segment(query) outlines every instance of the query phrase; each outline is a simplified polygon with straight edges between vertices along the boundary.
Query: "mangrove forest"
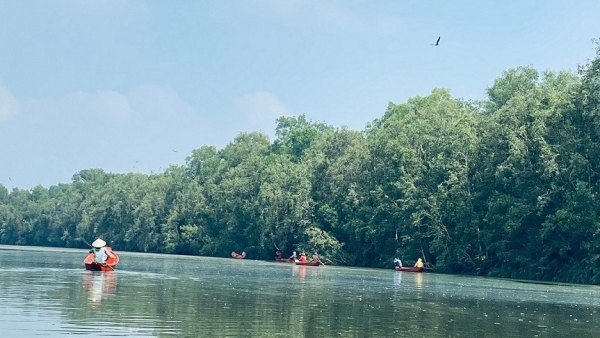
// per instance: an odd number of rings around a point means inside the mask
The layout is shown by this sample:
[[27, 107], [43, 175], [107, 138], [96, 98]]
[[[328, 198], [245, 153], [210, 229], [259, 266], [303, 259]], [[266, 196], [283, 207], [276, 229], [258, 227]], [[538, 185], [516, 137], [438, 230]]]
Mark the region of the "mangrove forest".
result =
[[383, 115], [359, 131], [313, 121], [304, 115], [279, 117], [274, 140], [259, 132], [243, 132], [221, 149], [206, 144], [192, 151], [184, 163], [153, 174], [106, 172], [98, 167], [75, 172], [70, 183], [9, 190], [0, 184], [0, 244], [82, 248], [99, 236], [117, 251], [127, 251], [229, 257], [232, 251], [246, 251], [248, 259], [273, 259], [276, 249], [289, 256], [293, 250], [318, 253], [329, 264], [391, 268], [394, 256], [411, 265], [420, 256], [437, 272], [547, 281], [600, 284], [600, 47], [594, 57], [575, 71], [539, 71], [530, 66], [507, 70], [488, 87], [484, 100], [472, 101], [453, 97], [448, 89], [436, 88], [429, 95], [410, 98], [405, 103], [390, 103]]

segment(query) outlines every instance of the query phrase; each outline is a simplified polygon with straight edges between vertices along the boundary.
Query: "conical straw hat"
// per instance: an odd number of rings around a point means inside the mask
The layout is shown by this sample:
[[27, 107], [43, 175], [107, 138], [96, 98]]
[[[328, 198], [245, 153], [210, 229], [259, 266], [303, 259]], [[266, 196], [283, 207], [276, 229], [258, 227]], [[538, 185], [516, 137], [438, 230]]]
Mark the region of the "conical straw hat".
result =
[[93, 247], [98, 248], [104, 247], [106, 244], [106, 242], [99, 238], [92, 243], [92, 245]]

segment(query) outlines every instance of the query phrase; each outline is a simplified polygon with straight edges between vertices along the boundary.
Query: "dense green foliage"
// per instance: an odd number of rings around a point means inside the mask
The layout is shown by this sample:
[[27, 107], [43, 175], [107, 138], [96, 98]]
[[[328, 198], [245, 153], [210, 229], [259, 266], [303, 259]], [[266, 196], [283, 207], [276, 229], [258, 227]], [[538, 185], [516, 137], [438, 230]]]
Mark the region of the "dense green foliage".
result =
[[527, 67], [508, 70], [488, 88], [486, 101], [474, 103], [453, 98], [447, 90], [437, 88], [427, 97], [415, 97], [402, 104], [390, 104], [384, 115], [359, 132], [308, 121], [304, 116], [279, 118], [274, 143], [261, 133], [243, 133], [221, 150], [207, 145], [193, 151], [183, 166], [173, 166], [159, 174], [112, 174], [99, 169], [84, 170], [74, 175], [72, 183], [10, 192], [0, 185], [0, 244], [83, 247], [83, 239], [105, 238], [118, 250], [218, 256], [228, 256], [232, 250], [245, 250], [250, 258], [271, 259], [276, 247], [288, 254], [294, 249], [316, 251], [338, 264], [377, 267], [389, 266], [394, 255], [411, 262], [421, 255], [439, 271], [514, 278], [600, 284], [600, 48], [596, 58], [580, 68], [578, 74], [543, 72]]

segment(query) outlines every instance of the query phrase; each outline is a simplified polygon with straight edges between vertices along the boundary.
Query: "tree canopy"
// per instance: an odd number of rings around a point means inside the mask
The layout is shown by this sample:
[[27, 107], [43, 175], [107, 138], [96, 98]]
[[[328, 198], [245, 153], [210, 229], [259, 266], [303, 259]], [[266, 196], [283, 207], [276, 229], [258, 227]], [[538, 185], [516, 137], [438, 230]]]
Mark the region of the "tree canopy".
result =
[[0, 244], [84, 247], [85, 242], [100, 236], [118, 250], [227, 257], [231, 251], [245, 250], [250, 258], [272, 259], [275, 250], [316, 252], [337, 264], [370, 267], [389, 267], [394, 256], [410, 262], [422, 257], [441, 272], [553, 281], [600, 284], [600, 47], [595, 58], [579, 68], [578, 72], [540, 72], [528, 66], [505, 71], [487, 90], [487, 99], [477, 103], [454, 98], [447, 89], [436, 88], [427, 96], [412, 98], [401, 104], [390, 103], [383, 116], [371, 123], [361, 132], [309, 120], [305, 115], [277, 119], [276, 139], [272, 143], [264, 133], [243, 132], [222, 149], [207, 145], [193, 151], [182, 166], [173, 165], [163, 172], [149, 175], [108, 173], [100, 169], [86, 169], [75, 174], [70, 184], [11, 191], [0, 185]]

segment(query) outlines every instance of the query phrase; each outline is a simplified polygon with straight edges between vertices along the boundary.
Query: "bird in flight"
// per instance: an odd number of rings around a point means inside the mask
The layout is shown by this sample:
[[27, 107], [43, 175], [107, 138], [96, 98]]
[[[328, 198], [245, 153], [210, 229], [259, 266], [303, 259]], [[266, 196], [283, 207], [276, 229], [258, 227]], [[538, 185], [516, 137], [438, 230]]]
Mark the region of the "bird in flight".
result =
[[178, 152], [176, 150], [172, 149], [172, 152]]
[[438, 38], [435, 44], [431, 44], [434, 46], [438, 46], [440, 41], [441, 37], [438, 37]]

